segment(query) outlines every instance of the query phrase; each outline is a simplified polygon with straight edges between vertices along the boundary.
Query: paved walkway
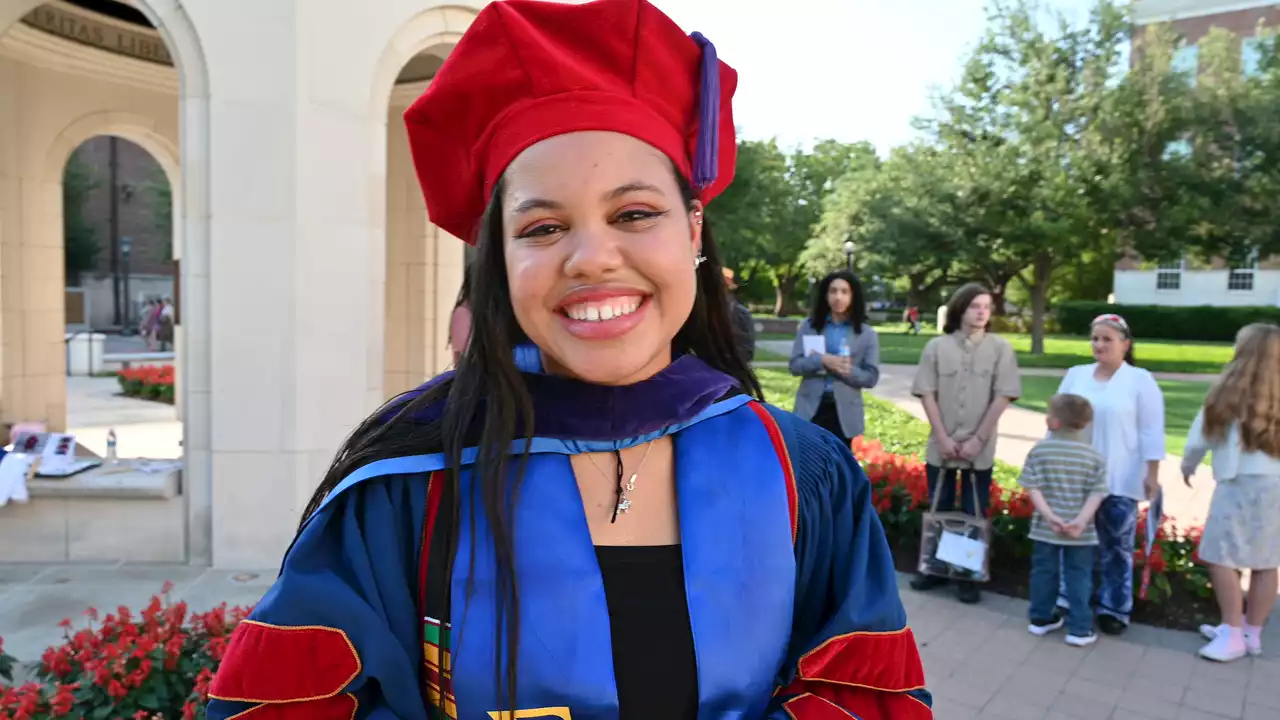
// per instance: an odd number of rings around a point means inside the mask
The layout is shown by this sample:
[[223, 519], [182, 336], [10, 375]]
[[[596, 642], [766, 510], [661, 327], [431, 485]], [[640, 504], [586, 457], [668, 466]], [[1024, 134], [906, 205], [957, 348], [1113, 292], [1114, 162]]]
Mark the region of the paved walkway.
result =
[[119, 382], [113, 377], [69, 377], [68, 382], [68, 432], [74, 434], [80, 444], [101, 456], [105, 456], [107, 433], [113, 428], [117, 431], [118, 453], [124, 457], [143, 457], [157, 459], [174, 459], [182, 457], [182, 423], [177, 420], [174, 407], [170, 405], [120, 396]]

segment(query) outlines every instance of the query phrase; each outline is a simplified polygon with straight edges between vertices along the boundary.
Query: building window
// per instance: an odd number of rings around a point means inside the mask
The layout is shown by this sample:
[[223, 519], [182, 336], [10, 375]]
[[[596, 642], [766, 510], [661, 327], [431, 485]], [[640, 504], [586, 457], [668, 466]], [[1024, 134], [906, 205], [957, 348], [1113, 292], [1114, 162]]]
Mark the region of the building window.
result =
[[1241, 64], [1242, 74], [1246, 77], [1257, 76], [1261, 71], [1261, 63], [1264, 47], [1263, 43], [1268, 42], [1266, 38], [1254, 36], [1241, 39]]
[[1195, 45], [1185, 45], [1175, 52], [1172, 59], [1172, 69], [1176, 72], [1184, 73], [1188, 75], [1190, 84], [1194, 86], [1196, 83], [1196, 77], [1198, 73], [1198, 47]]
[[1249, 255], [1243, 264], [1231, 267], [1228, 278], [1228, 291], [1234, 291], [1249, 292], [1254, 290], [1254, 282], [1259, 260], [1259, 253], [1255, 249]]
[[1183, 260], [1178, 260], [1173, 262], [1160, 264], [1157, 269], [1156, 280], [1156, 289], [1160, 290], [1175, 291], [1180, 290], [1182, 273], [1184, 262]]

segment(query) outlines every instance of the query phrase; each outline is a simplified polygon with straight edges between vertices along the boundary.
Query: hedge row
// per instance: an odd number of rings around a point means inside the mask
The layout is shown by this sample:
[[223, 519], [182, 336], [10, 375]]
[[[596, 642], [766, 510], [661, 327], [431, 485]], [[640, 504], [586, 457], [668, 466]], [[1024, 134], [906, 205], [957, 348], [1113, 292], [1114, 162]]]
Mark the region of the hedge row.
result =
[[1219, 341], [1232, 342], [1240, 328], [1254, 322], [1265, 321], [1280, 324], [1280, 307], [1252, 306], [1247, 307], [1122, 305], [1088, 301], [1074, 301], [1057, 304], [1054, 309], [1059, 332], [1072, 335], [1089, 335], [1091, 321], [1100, 314], [1115, 313], [1124, 317], [1139, 338], [1193, 341]]

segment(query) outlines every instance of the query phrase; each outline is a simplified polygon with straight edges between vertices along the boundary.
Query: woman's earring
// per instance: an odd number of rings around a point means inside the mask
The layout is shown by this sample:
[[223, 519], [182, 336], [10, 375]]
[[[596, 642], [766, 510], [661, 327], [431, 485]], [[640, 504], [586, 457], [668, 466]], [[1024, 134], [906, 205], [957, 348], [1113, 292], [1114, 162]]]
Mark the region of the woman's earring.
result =
[[695, 211], [694, 214], [696, 224], [700, 226], [703, 224], [702, 215], [702, 211]]
[[696, 268], [700, 267], [707, 259], [707, 258], [700, 253], [695, 257], [694, 266]]

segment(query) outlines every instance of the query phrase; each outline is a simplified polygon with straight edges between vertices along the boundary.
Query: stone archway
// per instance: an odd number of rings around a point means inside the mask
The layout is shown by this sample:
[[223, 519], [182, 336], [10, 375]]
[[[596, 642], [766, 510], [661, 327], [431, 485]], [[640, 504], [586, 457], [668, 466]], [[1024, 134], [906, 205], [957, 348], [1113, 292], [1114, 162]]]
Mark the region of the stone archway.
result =
[[[129, 4], [143, 14], [163, 39], [177, 74], [176, 116], [163, 120], [114, 106], [110, 95], [85, 101], [79, 115], [53, 121], [56, 134], [45, 134], [22, 149], [28, 159], [0, 157], [0, 184], [8, 178], [30, 188], [21, 194], [21, 205], [9, 217], [18, 217], [18, 233], [0, 233], [0, 242], [19, 243], [34, 259], [22, 263], [45, 263], [62, 250], [61, 179], [66, 160], [81, 142], [96, 135], [115, 135], [137, 143], [153, 155], [166, 173], [173, 191], [174, 257], [182, 259], [180, 284], [183, 303], [177, 346], [183, 360], [179, 402], [187, 421], [184, 425], [185, 472], [183, 481], [187, 523], [185, 558], [202, 564], [210, 561], [210, 439], [209, 264], [209, 165], [208, 70], [199, 38], [180, 0], [133, 0]], [[21, 341], [36, 340], [38, 345], [62, 345], [60, 282], [52, 293], [16, 310], [32, 319], [27, 328], [39, 328], [35, 339], [24, 329]], [[54, 427], [65, 421], [65, 356], [51, 352], [52, 366], [32, 397], [40, 398]], [[43, 0], [0, 0], [0, 37], [21, 20]], [[49, 72], [93, 72], [93, 59], [62, 62], [55, 56], [41, 67]], [[32, 405], [18, 387], [28, 380], [0, 386], [10, 398]], [[103, 55], [113, 71], [129, 72], [130, 60]], [[5, 208], [0, 207], [0, 231], [4, 229]], [[16, 316], [7, 306], [4, 315]], [[92, 51], [78, 48], [76, 55]]]
[[428, 10], [416, 15], [398, 31], [379, 60], [371, 101], [387, 122], [383, 132], [386, 139], [385, 166], [379, 169], [385, 180], [385, 268], [384, 290], [375, 321], [381, 324], [383, 367], [380, 400], [415, 386], [447, 368], [451, 362], [448, 341], [449, 316], [462, 279], [465, 245], [430, 223], [413, 168], [401, 115], [431, 81], [418, 75], [445, 60], [477, 13], [473, 8], [445, 7]]

